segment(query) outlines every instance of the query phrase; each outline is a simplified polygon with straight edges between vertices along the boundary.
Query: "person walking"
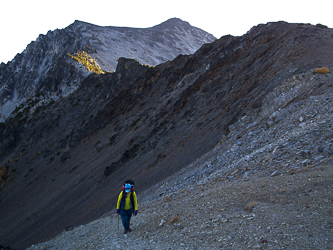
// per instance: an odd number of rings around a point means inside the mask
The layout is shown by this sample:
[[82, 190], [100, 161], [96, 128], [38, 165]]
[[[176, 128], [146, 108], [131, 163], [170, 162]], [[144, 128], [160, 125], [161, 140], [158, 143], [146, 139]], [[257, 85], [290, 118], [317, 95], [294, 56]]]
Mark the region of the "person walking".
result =
[[134, 181], [130, 180], [126, 180], [119, 195], [117, 205], [116, 213], [121, 215], [122, 222], [124, 229], [124, 234], [128, 234], [126, 233], [133, 231], [130, 227], [130, 222], [132, 214], [137, 215], [138, 209], [137, 202], [137, 198], [136, 194], [134, 190]]

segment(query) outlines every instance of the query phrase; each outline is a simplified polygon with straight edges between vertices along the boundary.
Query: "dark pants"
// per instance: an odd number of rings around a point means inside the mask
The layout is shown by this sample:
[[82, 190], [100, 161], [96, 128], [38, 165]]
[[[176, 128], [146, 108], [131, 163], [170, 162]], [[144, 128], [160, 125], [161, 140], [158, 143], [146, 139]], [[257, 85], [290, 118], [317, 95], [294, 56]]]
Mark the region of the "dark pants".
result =
[[125, 210], [121, 211], [120, 215], [121, 215], [123, 226], [125, 230], [129, 228], [130, 226], [130, 221], [133, 211], [132, 209], [128, 209], [130, 210]]

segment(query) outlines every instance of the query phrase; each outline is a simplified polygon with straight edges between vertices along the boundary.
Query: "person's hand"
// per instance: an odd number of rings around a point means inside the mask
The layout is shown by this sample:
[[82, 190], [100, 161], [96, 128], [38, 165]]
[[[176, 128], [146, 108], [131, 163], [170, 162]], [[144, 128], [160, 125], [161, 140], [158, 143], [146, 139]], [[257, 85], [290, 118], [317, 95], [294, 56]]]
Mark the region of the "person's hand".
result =
[[139, 210], [135, 210], [134, 215], [136, 216], [138, 211]]
[[119, 214], [120, 212], [119, 208], [118, 210], [117, 208], [116, 213]]

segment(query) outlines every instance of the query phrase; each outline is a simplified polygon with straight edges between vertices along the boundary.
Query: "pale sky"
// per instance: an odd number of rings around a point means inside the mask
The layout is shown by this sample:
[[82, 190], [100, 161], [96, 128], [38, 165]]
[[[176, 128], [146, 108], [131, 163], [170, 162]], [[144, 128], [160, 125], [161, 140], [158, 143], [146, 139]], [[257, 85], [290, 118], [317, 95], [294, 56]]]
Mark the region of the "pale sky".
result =
[[333, 29], [333, 15], [332, 0], [313, 1], [287, 0], [274, 1], [262, 0], [240, 0], [236, 1], [214, 0], [168, 0], [164, 1], [152, 0], [60, 0], [53, 1], [45, 0], [0, 0], [0, 63], [11, 61], [17, 53], [22, 53], [29, 43], [36, 40], [39, 34], [46, 34], [49, 30], [62, 29], [68, 26], [76, 20], [82, 21], [101, 26], [118, 26], [142, 28], [152, 27], [165, 21], [170, 18], [176, 17], [188, 22], [193, 26], [203, 29], [218, 38], [230, 34], [236, 36], [243, 35], [254, 26], [263, 23], [279, 21], [284, 21], [292, 23], [308, 23], [315, 24], [320, 23]]

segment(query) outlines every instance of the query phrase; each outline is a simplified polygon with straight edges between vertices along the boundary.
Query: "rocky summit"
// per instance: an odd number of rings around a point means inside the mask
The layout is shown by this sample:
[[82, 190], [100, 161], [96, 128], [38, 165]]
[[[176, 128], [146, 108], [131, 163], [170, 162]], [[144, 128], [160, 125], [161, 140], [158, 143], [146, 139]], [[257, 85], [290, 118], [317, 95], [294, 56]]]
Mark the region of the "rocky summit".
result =
[[[44, 105], [34, 106], [35, 99], [31, 98], [17, 108], [10, 118], [0, 125], [1, 159], [0, 244], [14, 248], [47, 249], [125, 249], [131, 246], [141, 249], [258, 249], [262, 248], [273, 249], [332, 249], [332, 166], [333, 144], [332, 121], [333, 107], [332, 60], [333, 30], [323, 25], [295, 24], [278, 22], [257, 25], [241, 37], [226, 36], [204, 45], [193, 54], [178, 56], [172, 60], [153, 66], [144, 65], [133, 59], [119, 58], [115, 72], [88, 75], [72, 94]], [[125, 179], [134, 179], [139, 200], [139, 214], [133, 221], [133, 237], [126, 240], [116, 228], [115, 203]]]
[[93, 72], [102, 73], [115, 71], [118, 58], [123, 57], [136, 59], [139, 63], [153, 66], [172, 59], [181, 54], [192, 54], [206, 42], [211, 42], [215, 40], [214, 36], [177, 18], [173, 18], [151, 28], [103, 27], [80, 21], [76, 21], [65, 29], [50, 31], [45, 35], [41, 35], [26, 48], [21, 54], [17, 54], [15, 58], [6, 64], [2, 63], [0, 67], [0, 121], [7, 119], [13, 110], [28, 99], [34, 97], [38, 97], [39, 103], [48, 103], [66, 96], [74, 91], [80, 84], [85, 77]]

